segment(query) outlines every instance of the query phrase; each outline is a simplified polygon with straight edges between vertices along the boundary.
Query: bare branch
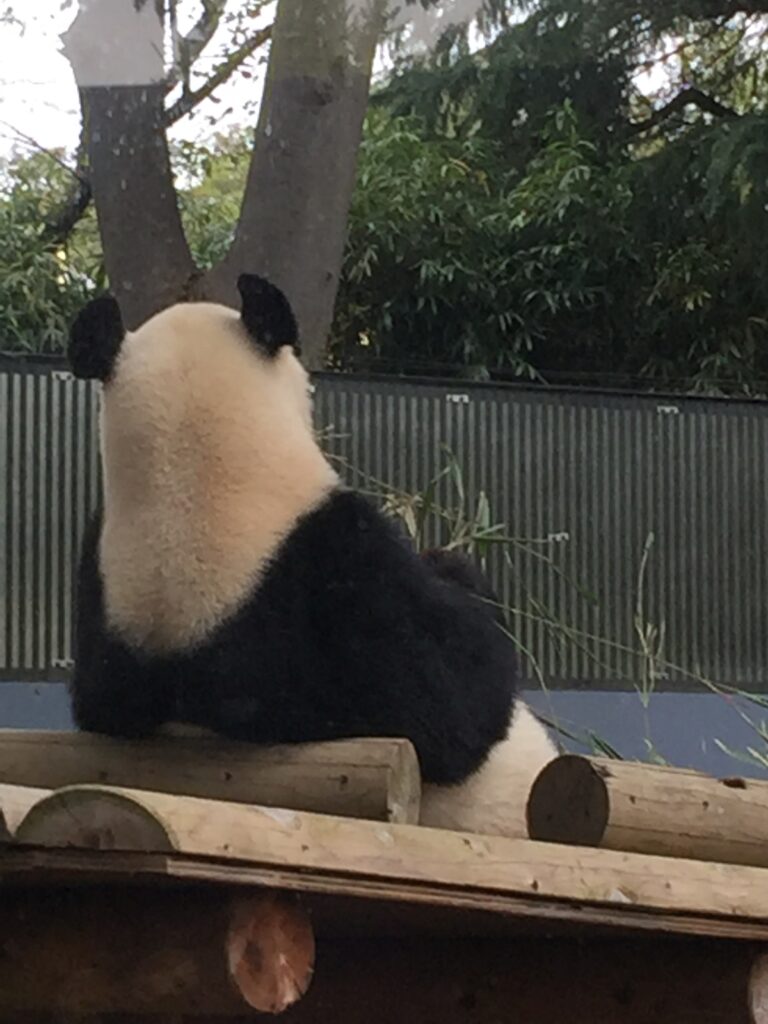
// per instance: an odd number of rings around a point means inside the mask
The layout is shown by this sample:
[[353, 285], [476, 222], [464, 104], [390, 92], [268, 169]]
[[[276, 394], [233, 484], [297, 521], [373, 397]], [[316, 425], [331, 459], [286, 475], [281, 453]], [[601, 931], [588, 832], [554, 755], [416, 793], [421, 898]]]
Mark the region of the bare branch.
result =
[[87, 135], [88, 115], [85, 97], [81, 94], [81, 126], [75, 173], [76, 182], [71, 192], [60, 206], [58, 212], [44, 225], [41, 237], [45, 243], [55, 246], [62, 245], [68, 238], [78, 223], [85, 214], [92, 200], [92, 189], [88, 174], [88, 144]]
[[26, 145], [47, 156], [73, 177], [74, 181], [70, 194], [62, 204], [59, 210], [42, 228], [40, 237], [44, 244], [55, 246], [63, 244], [86, 211], [92, 198], [91, 187], [87, 175], [85, 142], [82, 134], [75, 168], [69, 165], [56, 153], [38, 143], [35, 139], [4, 120], [0, 121], [13, 132], [15, 137]]
[[272, 32], [272, 26], [268, 26], [255, 34], [225, 58], [205, 83], [195, 90], [184, 94], [166, 110], [165, 119], [165, 126], [169, 127], [187, 114], [201, 102], [212, 94], [218, 87], [226, 82], [229, 78], [253, 53], [256, 49], [270, 39]]
[[732, 108], [726, 106], [694, 86], [689, 86], [684, 89], [671, 100], [656, 110], [646, 120], [630, 123], [627, 129], [628, 136], [632, 137], [646, 132], [658, 126], [674, 114], [683, 110], [687, 105], [692, 105], [703, 111], [718, 117], [735, 118], [739, 116]]
[[[78, 164], [76, 172], [68, 168], [75, 178], [73, 189], [56, 215], [44, 228], [44, 238], [54, 244], [63, 243], [87, 211], [92, 201], [92, 190], [87, 166], [85, 142], [87, 115], [83, 110], [83, 136], [78, 153]], [[226, 58], [211, 76], [199, 89], [184, 95], [165, 112], [164, 126], [169, 127], [191, 111], [225, 81], [256, 49], [270, 38], [271, 30], [270, 26], [257, 33]], [[225, 0], [216, 0], [223, 10]]]
[[76, 178], [79, 179], [77, 171], [71, 167], [56, 153], [37, 142], [34, 138], [4, 119], [0, 119], [0, 123], [10, 130], [14, 135], [16, 140], [41, 153], [46, 155], [63, 169]]
[[190, 30], [178, 43], [177, 61], [167, 77], [167, 88], [169, 92], [182, 81], [188, 87], [190, 70], [193, 64], [211, 40], [218, 29], [226, 4], [226, 0], [202, 0], [202, 12], [196, 23]]

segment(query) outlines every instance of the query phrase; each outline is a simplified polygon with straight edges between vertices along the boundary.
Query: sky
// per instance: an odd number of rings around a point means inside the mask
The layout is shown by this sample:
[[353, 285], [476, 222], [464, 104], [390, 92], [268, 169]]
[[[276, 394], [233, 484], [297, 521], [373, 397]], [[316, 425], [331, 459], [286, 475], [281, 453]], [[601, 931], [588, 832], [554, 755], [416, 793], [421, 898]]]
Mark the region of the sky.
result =
[[[25, 24], [23, 32], [14, 26], [0, 25], [0, 155], [6, 155], [17, 145], [27, 148], [29, 138], [45, 149], [64, 148], [71, 151], [76, 146], [79, 132], [79, 109], [76, 85], [70, 65], [63, 54], [60, 36], [71, 25], [77, 11], [77, 4], [63, 0], [27, 0], [24, 16]], [[255, 76], [250, 79], [237, 78], [219, 89], [216, 94], [221, 103], [205, 102], [194, 119], [185, 118], [171, 133], [173, 138], [198, 138], [210, 133], [208, 116], [218, 117], [221, 128], [241, 122], [243, 102], [260, 97], [263, 81], [264, 65], [253, 59], [248, 66]], [[221, 32], [211, 42], [198, 63], [203, 69], [214, 66], [227, 32]], [[235, 109], [223, 119], [220, 112], [230, 107]], [[188, 3], [185, 8], [195, 14], [197, 5]], [[183, 19], [179, 27], [182, 32], [185, 27]]]
[[[60, 36], [74, 20], [78, 6], [75, 0], [26, 0], [17, 6], [25, 11], [23, 32], [16, 26], [0, 25], [0, 156], [8, 155], [14, 148], [29, 149], [37, 146], [47, 149], [63, 148], [72, 152], [78, 143], [79, 113], [76, 85], [69, 63], [63, 54]], [[263, 53], [247, 65], [254, 76], [249, 79], [236, 77], [216, 92], [219, 103], [203, 102], [192, 119], [186, 118], [171, 130], [171, 138], [200, 139], [212, 133], [209, 117], [217, 117], [219, 129], [243, 122], [243, 105], [248, 101], [257, 101], [261, 94], [265, 67]], [[226, 40], [226, 30], [220, 30], [197, 64], [203, 71], [214, 66]], [[414, 31], [425, 42], [432, 38], [441, 21], [422, 12]], [[450, 7], [454, 20], [471, 16], [480, 0], [451, 0], [443, 6]], [[179, 28], [183, 33], [198, 13], [199, 3], [183, 3]], [[659, 84], [658, 69], [639, 85], [650, 90]], [[271, 4], [262, 19], [265, 24], [271, 20]], [[231, 113], [221, 116], [230, 107]], [[255, 112], [248, 118], [253, 122]]]

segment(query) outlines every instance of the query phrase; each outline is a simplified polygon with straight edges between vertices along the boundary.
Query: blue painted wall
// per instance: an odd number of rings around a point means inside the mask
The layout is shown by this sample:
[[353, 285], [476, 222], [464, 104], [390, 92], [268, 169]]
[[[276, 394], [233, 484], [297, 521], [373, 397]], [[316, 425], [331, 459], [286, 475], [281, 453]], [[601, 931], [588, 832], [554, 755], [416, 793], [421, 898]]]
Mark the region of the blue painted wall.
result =
[[[637, 694], [632, 692], [558, 691], [547, 696], [539, 692], [526, 694], [530, 704], [551, 720], [555, 716], [562, 728], [581, 736], [588, 730], [610, 743], [624, 757], [630, 759], [648, 759], [646, 737], [650, 735], [657, 752], [670, 764], [697, 769], [717, 775], [739, 774], [768, 779], [768, 771], [729, 755], [718, 747], [715, 740], [720, 740], [729, 750], [745, 752], [749, 746], [765, 752], [768, 748], [752, 726], [738, 712], [743, 713], [755, 723], [768, 716], [768, 712], [747, 702], [730, 702], [715, 694], [656, 693], [650, 698], [647, 717]], [[576, 752], [589, 752], [587, 746], [566, 741], [566, 745]]]

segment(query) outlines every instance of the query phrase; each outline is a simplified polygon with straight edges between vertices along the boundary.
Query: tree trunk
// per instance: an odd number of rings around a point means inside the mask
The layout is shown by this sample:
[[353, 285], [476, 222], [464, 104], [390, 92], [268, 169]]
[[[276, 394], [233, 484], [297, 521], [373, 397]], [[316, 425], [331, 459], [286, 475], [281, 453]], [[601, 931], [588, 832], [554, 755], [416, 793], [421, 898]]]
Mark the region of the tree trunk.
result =
[[356, 18], [350, 11], [363, 5], [344, 0], [281, 0], [274, 25], [270, 60], [254, 150], [237, 231], [230, 254], [208, 276], [203, 289], [212, 297], [228, 303], [234, 302], [236, 273], [247, 270], [264, 274], [285, 291], [295, 309], [300, 329], [304, 362], [311, 368], [322, 366], [340, 276], [349, 206], [355, 179], [357, 155], [368, 96], [373, 57], [383, 23], [383, 2], [375, 0]]
[[120, 303], [127, 326], [132, 329], [152, 314], [184, 296], [196, 271], [182, 230], [164, 128], [164, 104], [163, 25], [155, 4], [147, 4], [139, 11], [130, 0], [116, 5], [110, 0], [88, 0], [64, 37], [65, 54], [70, 61], [79, 87], [87, 143], [90, 177], [110, 286]]
[[89, 158], [92, 184], [106, 268], [111, 289], [119, 301], [127, 327], [133, 330], [150, 316], [186, 296], [195, 278], [195, 268], [182, 228], [163, 125], [165, 89], [161, 84], [141, 87], [96, 87], [83, 90], [83, 105], [89, 119]]
[[284, 289], [297, 314], [306, 364], [312, 369], [322, 365], [340, 276], [348, 213], [375, 49], [384, 24], [386, 0], [279, 0], [261, 112], [240, 218], [231, 250], [223, 261], [203, 277], [196, 270], [182, 228], [164, 129], [167, 89], [162, 62], [162, 24], [155, 5], [114, 4], [113, 0], [88, 0], [65, 37], [65, 50], [79, 83], [86, 127], [91, 181], [110, 286], [120, 303], [129, 329], [171, 303], [196, 296], [237, 306], [236, 280], [241, 271], [259, 272]]

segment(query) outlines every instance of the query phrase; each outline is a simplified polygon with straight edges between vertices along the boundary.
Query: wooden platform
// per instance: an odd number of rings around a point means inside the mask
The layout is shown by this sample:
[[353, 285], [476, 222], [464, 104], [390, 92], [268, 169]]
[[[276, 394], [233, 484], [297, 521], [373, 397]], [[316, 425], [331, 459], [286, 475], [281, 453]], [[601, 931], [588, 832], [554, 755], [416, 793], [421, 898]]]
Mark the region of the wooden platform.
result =
[[5, 847], [0, 852], [0, 1020], [44, 1014], [47, 1021], [102, 1014], [231, 1017], [250, 1014], [211, 974], [212, 952], [203, 939], [218, 908], [259, 892], [295, 893], [308, 910], [317, 938], [317, 965], [309, 992], [284, 1015], [291, 1021], [319, 1024], [332, 1020], [350, 1024], [523, 1021], [527, 1024], [607, 1024], [765, 1021], [762, 944], [768, 937], [768, 871], [512, 840], [468, 837], [413, 827], [239, 807], [250, 813], [247, 843], [230, 855], [190, 850], [155, 852]]
[[[77, 784], [29, 795], [8, 789], [14, 840], [0, 844], [0, 1020], [52, 1024], [81, 1020], [228, 1021], [258, 1017], [255, 1008], [277, 1012], [296, 1024], [702, 1024], [768, 1024], [768, 868], [581, 846], [445, 832], [391, 820], [410, 802], [388, 796], [393, 786], [404, 794], [402, 778], [376, 767], [375, 798], [362, 801], [382, 816], [381, 821], [132, 788]], [[311, 800], [335, 800], [338, 778], [332, 772]], [[402, 756], [389, 747], [385, 756], [401, 766]], [[326, 767], [339, 761], [323, 750], [320, 760]], [[288, 758], [306, 771], [303, 753]]]

